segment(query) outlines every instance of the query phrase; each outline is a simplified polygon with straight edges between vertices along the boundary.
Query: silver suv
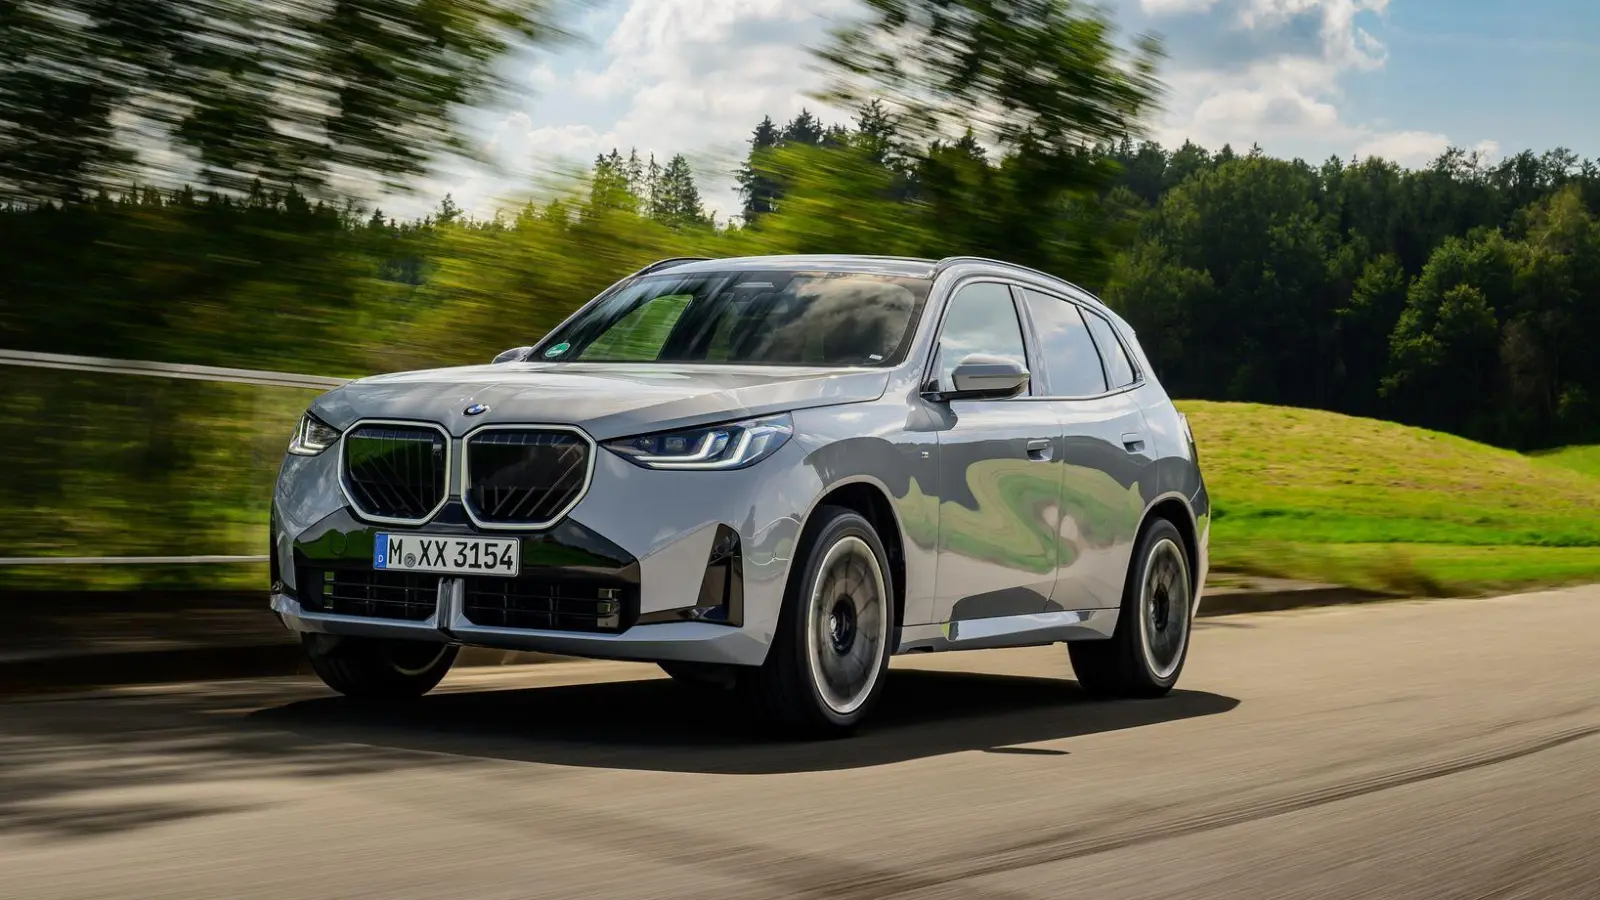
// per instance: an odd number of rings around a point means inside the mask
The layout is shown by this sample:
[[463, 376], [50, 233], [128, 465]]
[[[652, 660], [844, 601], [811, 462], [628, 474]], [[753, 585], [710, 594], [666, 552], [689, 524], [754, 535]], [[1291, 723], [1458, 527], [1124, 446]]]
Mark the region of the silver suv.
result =
[[861, 721], [881, 696], [891, 654], [1066, 643], [1079, 683], [1095, 695], [1153, 698], [1171, 690], [1183, 666], [1208, 562], [1209, 503], [1188, 424], [1163, 391], [1129, 326], [1085, 290], [1030, 269], [988, 260], [809, 256], [661, 261], [616, 283], [534, 345], [505, 352], [491, 364], [360, 379], [317, 398], [300, 422], [279, 475], [272, 509], [273, 608], [302, 638], [314, 668], [329, 686], [353, 698], [384, 701], [420, 696], [440, 682], [463, 645], [655, 662], [676, 680], [732, 687], [776, 724], [813, 734], [845, 731]]

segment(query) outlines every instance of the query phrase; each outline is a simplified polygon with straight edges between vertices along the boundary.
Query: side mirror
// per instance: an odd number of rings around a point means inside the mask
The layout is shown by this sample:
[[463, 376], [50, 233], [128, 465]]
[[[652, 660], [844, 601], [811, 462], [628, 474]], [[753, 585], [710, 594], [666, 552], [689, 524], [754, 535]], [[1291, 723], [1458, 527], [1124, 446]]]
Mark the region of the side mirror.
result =
[[529, 346], [525, 346], [504, 351], [496, 356], [493, 360], [493, 364], [497, 364], [511, 362], [519, 362], [527, 360], [533, 348]]
[[982, 354], [974, 354], [963, 358], [952, 373], [950, 390], [942, 392], [943, 400], [1004, 399], [1016, 396], [1026, 389], [1030, 380], [1030, 372], [1014, 359]]

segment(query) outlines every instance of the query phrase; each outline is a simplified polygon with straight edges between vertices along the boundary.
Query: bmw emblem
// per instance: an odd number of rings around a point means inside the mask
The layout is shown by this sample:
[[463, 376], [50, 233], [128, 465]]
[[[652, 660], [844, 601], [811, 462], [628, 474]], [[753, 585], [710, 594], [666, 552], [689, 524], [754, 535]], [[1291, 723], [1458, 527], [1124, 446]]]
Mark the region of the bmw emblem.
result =
[[465, 408], [464, 414], [468, 416], [475, 416], [483, 414], [489, 410], [489, 406], [479, 403], [475, 403]]

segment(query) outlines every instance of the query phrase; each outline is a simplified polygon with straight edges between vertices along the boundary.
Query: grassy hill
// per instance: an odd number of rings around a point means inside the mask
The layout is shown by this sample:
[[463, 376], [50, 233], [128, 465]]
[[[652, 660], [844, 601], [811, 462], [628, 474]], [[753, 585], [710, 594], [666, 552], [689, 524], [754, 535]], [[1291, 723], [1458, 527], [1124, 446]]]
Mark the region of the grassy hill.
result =
[[1600, 479], [1600, 446], [1578, 446], [1535, 454], [1535, 458], [1547, 463], [1555, 465]]
[[[1431, 432], [1322, 412], [1240, 404], [1181, 402], [1194, 427], [1216, 506], [1212, 551], [1217, 570], [1277, 575], [1412, 592], [1470, 591], [1568, 581], [1600, 581], [1600, 447], [1575, 448], [1534, 458]], [[305, 391], [36, 371], [11, 374], [11, 393], [0, 399], [0, 434], [8, 476], [0, 481], [0, 507], [30, 512], [0, 520], [7, 556], [79, 555], [260, 554], [266, 542], [267, 505], [287, 434], [312, 394]], [[207, 586], [257, 588], [266, 581], [263, 565], [218, 567], [52, 567], [0, 569], [0, 592], [25, 587]], [[1121, 486], [1075, 477], [1080, 494], [1064, 502], [1102, 507], [1093, 519], [1114, 522]], [[968, 553], [1025, 552], [1029, 535], [994, 535]], [[61, 411], [49, 429], [37, 428], [43, 396]], [[983, 483], [977, 493], [991, 501], [994, 483]]]
[[1440, 433], [1324, 412], [1245, 404], [1182, 402], [1196, 435], [1217, 512], [1213, 534], [1213, 563], [1218, 569], [1314, 579], [1383, 589], [1430, 593], [1600, 579], [1600, 457], [1595, 448], [1579, 448], [1549, 457], [1533, 458]]

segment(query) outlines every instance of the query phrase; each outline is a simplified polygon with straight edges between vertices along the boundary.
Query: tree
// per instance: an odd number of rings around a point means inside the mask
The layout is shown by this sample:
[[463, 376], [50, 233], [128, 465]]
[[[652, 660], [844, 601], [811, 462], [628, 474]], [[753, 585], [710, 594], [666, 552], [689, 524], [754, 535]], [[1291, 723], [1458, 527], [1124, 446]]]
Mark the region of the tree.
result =
[[236, 0], [57, 0], [51, 4], [0, 3], [0, 197], [69, 199], [85, 196], [151, 163], [137, 158], [142, 146], [177, 149], [181, 164], [162, 163], [157, 175], [174, 182], [194, 173], [209, 185], [242, 191], [257, 178], [276, 190], [295, 184], [307, 190], [325, 189], [337, 175], [346, 188], [360, 181], [402, 188], [441, 154], [470, 152], [456, 127], [455, 109], [484, 102], [504, 85], [495, 65], [514, 44], [547, 42], [560, 36], [547, 15], [547, 0], [431, 0], [403, 5], [384, 0], [329, 0], [324, 4], [259, 3]]
[[809, 110], [804, 109], [785, 126], [782, 137], [784, 144], [799, 144], [813, 146], [820, 146], [826, 133], [824, 126]]
[[597, 156], [592, 172], [590, 190], [590, 211], [597, 213], [604, 210], [623, 211], [636, 214], [640, 208], [640, 198], [634, 191], [634, 181], [630, 173], [630, 165], [614, 148], [610, 153]]
[[1133, 53], [1124, 52], [1112, 39], [1113, 27], [1101, 8], [1070, 0], [864, 0], [869, 14], [863, 22], [836, 31], [830, 44], [817, 53], [832, 76], [823, 97], [853, 109], [878, 99], [903, 119], [911, 133], [930, 140], [972, 128], [1003, 146], [1018, 147], [1026, 142], [1057, 158], [1099, 142], [1112, 142], [1136, 132], [1161, 93], [1154, 68], [1161, 54], [1159, 42], [1148, 36], [1138, 38]]
[[737, 176], [739, 191], [744, 201], [742, 215], [745, 225], [753, 224], [762, 216], [775, 210], [780, 188], [771, 171], [768, 157], [780, 144], [782, 135], [769, 115], [756, 127], [750, 140], [750, 151]]
[[[1130, 53], [1114, 43], [1112, 26], [1101, 8], [1071, 0], [866, 0], [867, 17], [834, 33], [830, 44], [816, 52], [829, 75], [822, 99], [847, 108], [870, 108], [892, 117], [909, 143], [932, 148], [966, 133], [1001, 150], [996, 177], [974, 178], [942, 163], [922, 166], [915, 192], [982, 198], [982, 205], [968, 205], [964, 221], [978, 227], [962, 230], [970, 253], [994, 246], [1008, 258], [1083, 280], [1103, 280], [1114, 248], [1095, 231], [1105, 215], [1099, 199], [1115, 182], [1117, 163], [1090, 148], [1139, 132], [1160, 91], [1153, 72], [1161, 50], [1154, 38], [1140, 38]], [[958, 184], [937, 187], [927, 180], [942, 175], [956, 176]]]
[[1453, 422], [1479, 436], [1488, 437], [1498, 385], [1496, 361], [1500, 342], [1500, 321], [1495, 307], [1510, 300], [1513, 281], [1511, 247], [1497, 230], [1468, 240], [1450, 237], [1434, 254], [1408, 293], [1407, 304], [1391, 337], [1390, 373], [1383, 381], [1383, 389], [1414, 421], [1442, 428]]
[[660, 183], [660, 198], [655, 218], [675, 229], [706, 224], [707, 220], [699, 192], [689, 164], [683, 155], [679, 154], [672, 157], [663, 171]]

